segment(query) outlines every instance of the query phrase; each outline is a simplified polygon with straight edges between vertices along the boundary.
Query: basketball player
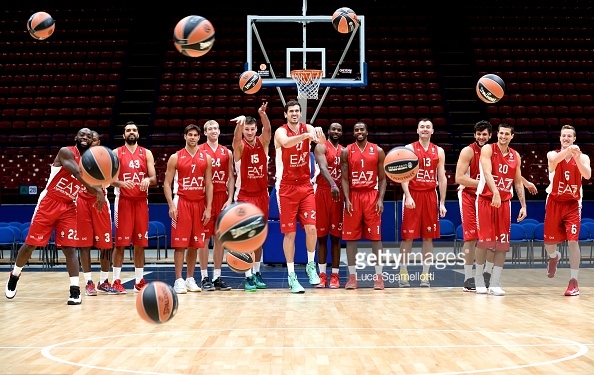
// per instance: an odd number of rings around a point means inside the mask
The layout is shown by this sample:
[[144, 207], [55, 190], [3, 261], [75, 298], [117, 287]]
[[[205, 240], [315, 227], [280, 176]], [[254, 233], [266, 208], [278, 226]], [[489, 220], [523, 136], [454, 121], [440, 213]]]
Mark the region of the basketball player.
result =
[[84, 186], [90, 194], [95, 195], [97, 210], [102, 211], [105, 201], [105, 197], [100, 187], [91, 186], [82, 179], [79, 167], [79, 161], [82, 153], [90, 147], [92, 142], [92, 131], [87, 128], [81, 128], [74, 139], [77, 145], [64, 147], [60, 149], [51, 167], [51, 172], [46, 187], [41, 193], [32, 218], [27, 238], [20, 248], [16, 257], [15, 264], [9, 276], [5, 289], [5, 294], [8, 299], [14, 298], [17, 291], [17, 285], [23, 268], [30, 258], [33, 251], [39, 246], [46, 246], [54, 230], [56, 246], [61, 247], [66, 259], [66, 265], [70, 280], [70, 294], [67, 305], [78, 305], [82, 303], [79, 284], [79, 264], [75, 249], [77, 245], [77, 220], [76, 201], [79, 190]]
[[[475, 124], [474, 128], [475, 132], [474, 134], [475, 142], [462, 149], [456, 167], [456, 183], [459, 183], [458, 193], [460, 212], [462, 221], [464, 241], [463, 248], [465, 259], [464, 273], [465, 277], [463, 289], [466, 292], [475, 292], [475, 281], [473, 275], [473, 268], [475, 252], [475, 247], [478, 236], [476, 224], [476, 189], [480, 177], [479, 164], [481, 148], [490, 140], [492, 133], [492, 126], [490, 122], [482, 120]], [[486, 266], [483, 273], [486, 287], [488, 287], [493, 265], [493, 252], [487, 252]], [[533, 196], [538, 192], [534, 184], [522, 178], [524, 185]]]
[[114, 150], [120, 161], [120, 168], [118, 179], [113, 183], [115, 194], [114, 216], [116, 240], [113, 255], [113, 283], [112, 288], [118, 292], [124, 294], [126, 290], [121, 283], [121, 272], [124, 256], [124, 249], [132, 243], [134, 250], [135, 281], [134, 290], [138, 293], [146, 284], [144, 277], [144, 248], [148, 246], [149, 211], [148, 206], [148, 187], [157, 183], [156, 174], [153, 155], [151, 151], [138, 145], [139, 133], [136, 124], [131, 121], [125, 125], [123, 137], [125, 141], [124, 145]]
[[[526, 217], [527, 211], [521, 173], [521, 159], [518, 153], [508, 146], [514, 136], [514, 127], [506, 123], [501, 123], [498, 128], [498, 142], [484, 145], [481, 150], [480, 163], [480, 177], [477, 189], [477, 222], [478, 240], [475, 253], [476, 262], [475, 281], [477, 294], [491, 294], [497, 296], [505, 296], [505, 291], [501, 288], [500, 279], [507, 251], [509, 251], [509, 239], [511, 227], [511, 199], [515, 190], [521, 205], [517, 221], [521, 221]], [[494, 265], [489, 288], [487, 289], [483, 275], [483, 270], [487, 254], [487, 250], [494, 251], [493, 261]]]
[[[78, 241], [78, 246], [80, 250], [80, 261], [86, 285], [84, 293], [88, 296], [97, 296], [97, 290], [92, 279], [90, 250], [92, 246], [100, 250], [100, 277], [98, 285], [99, 290], [108, 294], [116, 294], [109, 283], [108, 279], [108, 275], [111, 264], [112, 236], [111, 216], [109, 203], [99, 212], [94, 204], [95, 200], [94, 196], [83, 187], [79, 192], [76, 202], [77, 210], [78, 229], [77, 233]], [[92, 146], [96, 146], [100, 145], [100, 140], [99, 135], [96, 131], [92, 131]], [[103, 194], [105, 195], [107, 204], [107, 189], [103, 188]]]
[[284, 107], [284, 115], [287, 122], [276, 130], [274, 139], [276, 152], [276, 172], [277, 198], [279, 202], [281, 234], [284, 233], [283, 248], [288, 268], [288, 282], [292, 293], [304, 293], [304, 289], [300, 284], [294, 271], [295, 242], [297, 220], [304, 227], [308, 260], [306, 271], [311, 285], [316, 285], [320, 283], [315, 264], [315, 250], [317, 237], [316, 230], [316, 213], [315, 198], [312, 184], [310, 180], [310, 141], [317, 143], [325, 143], [325, 137], [321, 128], [299, 122], [301, 115], [301, 106], [297, 100], [289, 100]]
[[[269, 207], [268, 178], [268, 155], [271, 136], [271, 127], [269, 119], [266, 113], [267, 104], [265, 101], [258, 110], [262, 124], [262, 133], [256, 137], [257, 127], [257, 120], [250, 116], [240, 116], [231, 120], [236, 122], [233, 141], [233, 152], [237, 176], [236, 180], [235, 201], [251, 203], [258, 207], [264, 214], [264, 219], [268, 221]], [[261, 270], [262, 246], [254, 250], [255, 256], [253, 268], [245, 272], [244, 291], [253, 292], [259, 289], [265, 289], [266, 285], [263, 280]]]
[[[371, 241], [371, 249], [377, 260], [382, 247], [381, 234], [381, 217], [384, 208], [383, 203], [386, 187], [386, 181], [385, 172], [383, 167], [385, 155], [383, 149], [367, 140], [368, 134], [367, 125], [362, 121], [355, 123], [353, 133], [356, 141], [341, 150], [341, 181], [344, 194], [344, 211], [342, 237], [346, 242], [347, 261], [349, 270], [349, 277], [344, 289], [358, 289], [356, 267], [357, 241], [364, 237]], [[384, 285], [381, 265], [376, 265], [373, 286], [374, 290], [384, 290]]]
[[[343, 133], [341, 123], [332, 123], [329, 127], [325, 144], [317, 144], [314, 149], [314, 154], [316, 161], [316, 173], [314, 186], [316, 203], [316, 223], [318, 243], [318, 262], [320, 282], [316, 287], [325, 288], [327, 283], [332, 290], [340, 288], [339, 268], [341, 251], [340, 238], [342, 230], [343, 210], [344, 205], [341, 184], [341, 167], [340, 160], [343, 147], [339, 142]], [[327, 263], [327, 243], [328, 235], [330, 235], [332, 258], [332, 270], [329, 282], [326, 271]]]
[[[416, 176], [412, 180], [401, 183], [404, 197], [401, 231], [402, 240], [400, 249], [402, 256], [399, 283], [399, 287], [410, 287], [409, 278], [407, 267], [408, 263], [408, 255], [412, 251], [413, 239], [422, 238], [422, 270], [420, 287], [430, 287], [429, 276], [430, 263], [429, 257], [433, 252], [433, 239], [440, 237], [439, 217], [445, 217], [447, 211], [445, 205], [447, 182], [445, 171], [445, 154], [444, 149], [430, 142], [434, 130], [432, 122], [426, 118], [422, 118], [418, 123], [417, 133], [419, 134], [419, 141], [404, 146], [415, 152], [419, 160], [419, 169]], [[439, 206], [436, 189], [437, 185], [439, 189]]]
[[[235, 183], [233, 160], [230, 149], [218, 143], [220, 132], [219, 124], [214, 120], [209, 120], [204, 125], [204, 132], [208, 141], [199, 146], [201, 151], [210, 156], [212, 163], [212, 173], [213, 195], [211, 217], [204, 227], [205, 235], [204, 247], [199, 250], [199, 258], [201, 273], [201, 289], [205, 291], [222, 290], [227, 291], [232, 289], [224, 281], [221, 276], [221, 269], [224, 252], [223, 246], [219, 238], [215, 234], [215, 223], [222, 210], [232, 203]], [[213, 259], [214, 267], [212, 282], [208, 276], [208, 266], [209, 250], [208, 246], [211, 236], [213, 239]]]
[[[198, 248], [203, 248], [205, 243], [205, 235], [204, 228], [211, 219], [213, 197], [212, 164], [211, 157], [199, 148], [198, 144], [201, 130], [197, 124], [189, 124], [184, 130], [185, 147], [170, 156], [167, 166], [163, 187], [165, 197], [169, 206], [169, 215], [172, 220], [171, 227], [171, 245], [174, 249], [175, 280], [174, 287], [175, 292], [179, 294], [186, 294], [188, 290], [194, 292], [200, 292], [201, 288], [195, 283], [194, 274]], [[185, 248], [186, 252], [186, 281], [182, 277]]]
[[549, 257], [547, 272], [549, 278], [553, 278], [556, 273], [558, 263], [561, 255], [556, 249], [558, 243], [566, 241], [569, 249], [570, 273], [570, 279], [569, 284], [565, 292], [565, 296], [575, 296], [580, 294], [577, 281], [580, 262], [581, 252], [578, 241], [581, 222], [582, 179], [591, 179], [590, 157], [582, 153], [578, 145], [574, 145], [576, 134], [575, 127], [568, 125], [564, 125], [561, 130], [560, 140], [562, 148], [547, 153], [550, 183], [546, 190], [548, 194], [546, 204], [544, 226], [545, 247]]

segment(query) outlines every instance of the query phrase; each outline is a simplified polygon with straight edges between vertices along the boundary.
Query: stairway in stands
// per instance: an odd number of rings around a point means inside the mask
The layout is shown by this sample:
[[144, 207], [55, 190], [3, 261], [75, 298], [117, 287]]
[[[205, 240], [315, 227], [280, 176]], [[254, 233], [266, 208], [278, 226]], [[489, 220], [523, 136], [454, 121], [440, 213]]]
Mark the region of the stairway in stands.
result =
[[168, 25], [160, 21], [155, 14], [154, 19], [143, 17], [135, 17], [130, 28], [130, 35], [126, 62], [124, 68], [124, 78], [122, 83], [119, 110], [115, 118], [115, 138], [121, 137], [125, 124], [129, 121], [134, 121], [138, 126], [141, 138], [147, 139], [152, 126], [151, 116], [157, 83], [158, 71], [160, 66], [164, 40], [168, 34]]

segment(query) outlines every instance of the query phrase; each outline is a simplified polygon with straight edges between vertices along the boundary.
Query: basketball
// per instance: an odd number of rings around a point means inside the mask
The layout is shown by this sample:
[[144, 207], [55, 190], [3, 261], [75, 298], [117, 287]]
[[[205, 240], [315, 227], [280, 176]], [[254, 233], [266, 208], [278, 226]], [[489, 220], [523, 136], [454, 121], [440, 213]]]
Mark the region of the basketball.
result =
[[178, 307], [178, 297], [171, 286], [161, 281], [154, 281], [147, 284], [138, 294], [136, 300], [136, 306], [138, 313], [142, 319], [150, 323], [160, 324], [169, 321], [176, 314]]
[[476, 86], [476, 91], [478, 96], [483, 102], [491, 104], [496, 103], [503, 98], [505, 89], [505, 84], [502, 79], [498, 76], [493, 74], [486, 74], [479, 79]]
[[241, 74], [239, 81], [239, 86], [242, 91], [247, 94], [253, 94], [257, 92], [261, 89], [262, 85], [262, 80], [259, 74], [254, 71], [246, 71]]
[[192, 15], [184, 18], [178, 22], [174, 30], [173, 36], [175, 48], [184, 55], [191, 57], [198, 57], [203, 55], [210, 51], [214, 43], [214, 29], [210, 21], [200, 16]]
[[338, 32], [347, 34], [351, 32], [358, 26], [359, 22], [358, 18], [355, 12], [351, 9], [347, 7], [341, 7], [334, 12], [332, 16], [332, 24]]
[[53, 34], [55, 27], [55, 21], [48, 13], [44, 12], [37, 12], [32, 15], [27, 22], [27, 29], [30, 35], [34, 38], [38, 40], [43, 40], [49, 37]]
[[384, 169], [387, 177], [393, 181], [399, 183], [410, 181], [416, 174], [419, 168], [419, 161], [417, 156], [413, 150], [405, 147], [396, 147], [389, 151], [384, 160]]
[[228, 267], [235, 272], [239, 273], [243, 273], [248, 270], [252, 268], [254, 262], [255, 256], [254, 252], [248, 253], [243, 253], [231, 251], [227, 251], [226, 255], [226, 259]]
[[223, 246], [229, 250], [244, 253], [250, 253], [261, 246], [264, 242], [267, 236], [268, 228], [264, 213], [256, 206], [250, 203], [242, 202], [231, 204], [220, 213], [216, 223], [216, 233]]
[[83, 180], [89, 184], [95, 186], [101, 186], [105, 187], [112, 183], [117, 177], [119, 172], [120, 166], [119, 160], [116, 154], [110, 149], [105, 146], [93, 146], [82, 154], [79, 164]]

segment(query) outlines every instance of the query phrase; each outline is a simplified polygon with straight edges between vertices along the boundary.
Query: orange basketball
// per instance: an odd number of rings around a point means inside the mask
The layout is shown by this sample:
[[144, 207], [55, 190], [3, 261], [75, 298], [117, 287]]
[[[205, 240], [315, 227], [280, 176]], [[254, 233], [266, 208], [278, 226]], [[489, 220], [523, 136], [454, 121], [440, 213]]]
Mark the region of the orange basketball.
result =
[[82, 154], [79, 164], [82, 177], [84, 181], [91, 185], [105, 187], [112, 183], [117, 177], [119, 172], [120, 166], [119, 160], [116, 154], [110, 149], [104, 146], [93, 146]]
[[138, 313], [142, 319], [148, 322], [159, 324], [167, 322], [176, 314], [178, 307], [178, 297], [171, 286], [161, 281], [153, 281], [146, 285], [138, 294], [136, 300], [136, 306]]
[[188, 16], [179, 21], [175, 27], [173, 35], [174, 44], [177, 50], [186, 56], [197, 57], [204, 55], [211, 49], [214, 43], [214, 36], [215, 34], [213, 26], [210, 21], [200, 16], [192, 15], [193, 16]]
[[231, 251], [227, 251], [226, 255], [226, 259], [228, 267], [235, 272], [239, 273], [243, 273], [248, 270], [252, 268], [253, 264], [254, 264], [255, 256], [254, 252], [248, 253], [244, 253]]
[[246, 71], [241, 74], [239, 81], [239, 86], [242, 91], [247, 94], [253, 94], [257, 92], [261, 89], [262, 85], [262, 80], [260, 76], [257, 72], [253, 71]]
[[411, 180], [416, 174], [419, 168], [419, 161], [415, 152], [409, 148], [403, 147], [396, 147], [389, 151], [384, 160], [384, 169], [387, 177], [393, 181], [399, 183], [405, 182]]
[[244, 253], [250, 253], [261, 246], [264, 242], [267, 236], [268, 228], [264, 213], [256, 206], [250, 203], [242, 202], [238, 202], [230, 205], [220, 213], [216, 223], [216, 233], [223, 246], [229, 250]]
[[341, 7], [334, 12], [332, 16], [332, 24], [336, 30], [342, 33], [349, 33], [353, 31], [359, 23], [358, 17], [355, 12], [351, 9], [347, 7]]
[[27, 22], [27, 29], [30, 35], [34, 38], [38, 40], [43, 40], [51, 36], [55, 29], [55, 21], [48, 13], [44, 12], [37, 12], [32, 15]]
[[505, 89], [505, 84], [502, 79], [498, 76], [494, 74], [486, 74], [479, 79], [476, 86], [476, 92], [478, 96], [483, 102], [491, 104], [497, 102], [503, 98]]

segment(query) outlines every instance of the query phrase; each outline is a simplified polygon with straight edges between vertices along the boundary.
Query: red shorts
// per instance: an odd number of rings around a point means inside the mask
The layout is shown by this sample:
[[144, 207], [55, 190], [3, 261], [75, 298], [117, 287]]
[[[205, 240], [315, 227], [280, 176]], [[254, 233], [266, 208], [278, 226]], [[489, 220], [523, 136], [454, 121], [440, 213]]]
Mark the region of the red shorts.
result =
[[477, 247], [481, 249], [489, 249], [501, 251], [509, 251], [510, 247], [509, 239], [511, 228], [511, 206], [510, 201], [505, 201], [501, 202], [501, 206], [498, 208], [491, 206], [491, 199], [478, 197], [477, 202], [477, 218], [478, 240]]
[[476, 213], [476, 202], [477, 196], [474, 194], [467, 193], [463, 191], [458, 191], [458, 195], [461, 219], [463, 231], [463, 240], [466, 241], [474, 240], [478, 239]]
[[301, 222], [302, 226], [307, 225], [316, 225], [316, 205], [313, 187], [309, 181], [300, 185], [295, 185], [281, 184], [277, 193], [279, 202], [280, 219], [281, 233], [296, 232], [296, 228], [297, 220]]
[[334, 201], [332, 197], [331, 191], [332, 190], [318, 187], [315, 192], [316, 210], [316, 217], [317, 237], [324, 237], [329, 234], [333, 236], [340, 237], [342, 232], [343, 209], [344, 205], [342, 191], [339, 201]]
[[117, 197], [115, 201], [114, 210], [115, 235], [116, 237], [115, 246], [129, 246], [131, 243], [136, 246], [148, 247], [148, 234], [149, 218], [148, 199], [129, 199]]
[[109, 202], [106, 203], [100, 213], [95, 206], [96, 200], [93, 196], [91, 199], [79, 197], [76, 204], [77, 208], [78, 228], [78, 240], [77, 247], [89, 247], [93, 246], [99, 249], [108, 249], [113, 247], [112, 236], [111, 216]]
[[546, 203], [544, 225], [544, 233], [545, 243], [550, 244], [556, 244], [566, 240], [571, 241], [578, 241], [581, 221], [581, 207], [577, 200], [558, 201], [548, 197]]
[[52, 232], [55, 228], [55, 242], [57, 246], [64, 247], [77, 247], [77, 216], [76, 205], [73, 201], [67, 202], [56, 200], [50, 197], [46, 196], [46, 191], [42, 191], [32, 218], [27, 237], [24, 243], [34, 246], [46, 246], [51, 238]]
[[348, 241], [358, 240], [364, 238], [374, 241], [381, 241], [381, 215], [378, 215], [375, 208], [378, 198], [378, 190], [363, 190], [365, 191], [350, 190], [350, 200], [353, 208], [350, 215], [347, 215], [345, 210], [343, 217], [343, 222], [342, 239]]
[[215, 232], [215, 224], [222, 210], [223, 206], [228, 199], [228, 192], [221, 192], [213, 194], [212, 206], [211, 211], [211, 218], [207, 224], [204, 227], [205, 238], [210, 238]]
[[401, 228], [401, 238], [404, 240], [411, 240], [419, 238], [428, 239], [440, 238], [440, 229], [438, 216], [439, 210], [437, 195], [436, 190], [416, 191], [411, 190], [410, 193], [415, 203], [415, 209], [410, 209], [405, 207], [403, 201], [403, 208]]
[[172, 220], [171, 227], [171, 247], [176, 248], [203, 248], [205, 241], [204, 227], [202, 222], [202, 218], [205, 208], [205, 203], [203, 200], [197, 201], [190, 201], [180, 197], [176, 196], [174, 202], [178, 211], [178, 216], [176, 221]]
[[237, 197], [236, 202], [244, 202], [253, 204], [257, 207], [261, 209], [264, 214], [265, 220], [268, 221], [269, 212], [270, 198], [267, 191], [266, 193], [258, 195], [253, 195], [255, 196], [239, 193]]

